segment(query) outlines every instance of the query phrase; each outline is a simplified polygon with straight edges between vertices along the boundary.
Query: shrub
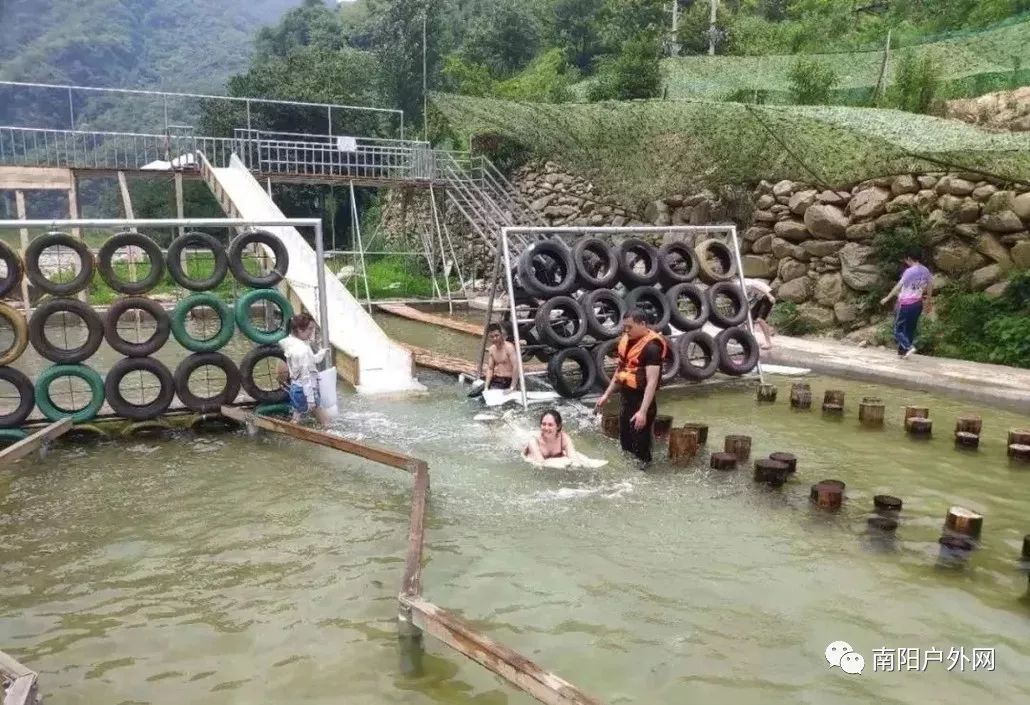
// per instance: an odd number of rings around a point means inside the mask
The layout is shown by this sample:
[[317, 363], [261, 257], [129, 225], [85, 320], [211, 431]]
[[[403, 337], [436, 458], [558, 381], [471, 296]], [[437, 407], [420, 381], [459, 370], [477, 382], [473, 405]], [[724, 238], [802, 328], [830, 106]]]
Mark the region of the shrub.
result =
[[662, 75], [660, 62], [661, 54], [661, 45], [654, 36], [642, 35], [634, 39], [626, 42], [619, 54], [613, 57], [605, 57], [600, 60], [597, 78], [588, 88], [588, 99], [592, 102], [604, 100], [627, 100], [653, 98], [661, 93]]
[[781, 333], [792, 336], [799, 336], [814, 332], [809, 322], [803, 319], [796, 304], [789, 302], [781, 302], [776, 304], [769, 318], [769, 322]]
[[880, 307], [879, 300], [887, 294], [897, 281], [904, 269], [903, 261], [907, 253], [914, 249], [919, 249], [922, 253], [924, 262], [928, 261], [929, 253], [929, 234], [922, 216], [914, 211], [908, 211], [907, 222], [891, 230], [878, 233], [874, 238], [872, 243], [875, 261], [881, 278], [875, 289], [869, 292], [860, 305], [865, 310], [875, 310]]
[[819, 61], [801, 58], [796, 61], [789, 73], [789, 79], [793, 101], [800, 105], [821, 105], [830, 103], [830, 94], [838, 80], [836, 73], [830, 66]]
[[911, 51], [905, 51], [898, 62], [893, 81], [885, 93], [884, 103], [883, 107], [894, 108], [915, 113], [930, 113], [936, 106], [941, 83], [941, 68], [935, 57], [928, 53], [918, 55]]

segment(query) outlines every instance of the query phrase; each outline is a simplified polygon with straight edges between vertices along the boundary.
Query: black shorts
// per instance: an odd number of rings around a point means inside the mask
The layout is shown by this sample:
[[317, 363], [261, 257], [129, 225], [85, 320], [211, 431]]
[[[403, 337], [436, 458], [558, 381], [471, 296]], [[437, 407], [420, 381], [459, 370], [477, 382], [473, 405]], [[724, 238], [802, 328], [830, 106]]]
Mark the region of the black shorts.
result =
[[750, 310], [751, 317], [753, 321], [761, 320], [765, 320], [772, 310], [772, 304], [767, 297], [762, 297], [753, 303]]
[[509, 389], [512, 384], [512, 377], [492, 377], [489, 387], [491, 389]]

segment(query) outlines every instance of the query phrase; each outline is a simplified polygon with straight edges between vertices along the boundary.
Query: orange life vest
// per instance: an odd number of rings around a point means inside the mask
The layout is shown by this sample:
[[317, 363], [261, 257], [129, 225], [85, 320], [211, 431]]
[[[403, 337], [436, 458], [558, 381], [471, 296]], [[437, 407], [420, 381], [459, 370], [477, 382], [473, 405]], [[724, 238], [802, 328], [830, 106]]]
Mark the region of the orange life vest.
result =
[[624, 387], [631, 389], [638, 389], [640, 384], [638, 373], [643, 352], [646, 346], [653, 341], [660, 342], [663, 360], [667, 357], [668, 353], [667, 343], [662, 335], [650, 330], [631, 344], [628, 335], [623, 335], [619, 342], [617, 349], [619, 360], [619, 367], [615, 374], [616, 381]]

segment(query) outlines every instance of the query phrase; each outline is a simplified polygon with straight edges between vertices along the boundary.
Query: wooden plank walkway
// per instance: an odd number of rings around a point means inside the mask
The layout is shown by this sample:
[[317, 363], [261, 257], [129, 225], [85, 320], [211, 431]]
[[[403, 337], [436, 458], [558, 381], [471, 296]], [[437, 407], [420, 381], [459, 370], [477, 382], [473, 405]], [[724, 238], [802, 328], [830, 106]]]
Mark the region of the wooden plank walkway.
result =
[[382, 303], [375, 305], [377, 309], [396, 316], [436, 326], [479, 337], [483, 336], [484, 328], [481, 324], [477, 324], [455, 320], [445, 316], [424, 312], [405, 304]]
[[[400, 341], [395, 341], [400, 345], [411, 352], [416, 365], [422, 367], [456, 375], [463, 374], [473, 377], [477, 377], [477, 366], [475, 362], [462, 358], [435, 352], [431, 350]], [[524, 363], [524, 370], [527, 374], [546, 372], [546, 364], [538, 362]]]
[[0, 451], [0, 467], [10, 464], [31, 454], [40, 448], [43, 444], [52, 440], [71, 430], [74, 427], [70, 418], [65, 418], [50, 424], [29, 436]]

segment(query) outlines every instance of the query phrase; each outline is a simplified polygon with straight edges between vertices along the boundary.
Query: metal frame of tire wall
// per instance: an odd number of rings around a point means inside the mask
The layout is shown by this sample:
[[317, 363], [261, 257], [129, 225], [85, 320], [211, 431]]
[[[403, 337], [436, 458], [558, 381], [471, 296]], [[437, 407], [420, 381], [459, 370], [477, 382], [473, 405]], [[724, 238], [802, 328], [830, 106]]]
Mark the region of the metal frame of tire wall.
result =
[[[764, 381], [746, 289], [738, 238], [735, 225], [709, 226], [539, 227], [506, 227], [500, 232], [495, 261], [495, 276], [487, 307], [488, 325], [498, 311], [517, 350], [523, 408], [528, 407], [525, 365], [537, 350], [545, 349], [552, 362], [559, 353], [563, 358], [592, 356], [604, 345], [614, 348], [622, 313], [636, 306], [657, 313], [651, 327], [667, 336], [678, 358], [667, 372], [663, 370], [663, 385], [678, 377], [688, 382], [699, 382], [718, 371], [732, 375], [750, 374], [752, 370]], [[716, 351], [734, 339], [747, 360], [745, 368], [714, 360], [703, 373], [680, 364], [677, 350], [687, 341]], [[526, 272], [535, 251], [552, 248], [559, 273], [546, 283]], [[562, 308], [585, 319], [566, 334], [547, 330], [542, 334], [541, 321], [564, 320]], [[610, 271], [584, 268], [585, 251], [593, 248], [602, 260], [607, 252], [611, 259]], [[691, 318], [676, 312], [676, 296], [697, 300], [697, 313]], [[730, 315], [710, 311], [715, 295], [736, 299]], [[602, 299], [611, 305], [607, 322], [595, 320], [594, 308]], [[705, 256], [711, 249], [722, 262], [721, 271], [715, 270]], [[513, 252], [514, 234], [531, 243], [521, 252]], [[723, 329], [719, 336], [710, 336], [700, 331], [707, 323]], [[591, 393], [601, 388], [605, 379], [592, 378], [586, 385]], [[507, 296], [507, 311], [496, 309], [498, 290]], [[582, 389], [568, 393], [558, 390], [564, 397], [579, 397], [589, 393]], [[480, 361], [480, 375], [487, 345], [484, 333]]]
[[[70, 417], [77, 425], [112, 417], [145, 424], [182, 411], [198, 414], [217, 414], [222, 404], [255, 402], [270, 410], [287, 402], [287, 393], [272, 381], [259, 384], [252, 371], [267, 358], [282, 357], [277, 342], [287, 334], [288, 318], [294, 311], [286, 286], [315, 286], [320, 310], [311, 312], [323, 332], [328, 324], [324, 270], [316, 268], [316, 282], [288, 281], [289, 252], [280, 239], [264, 227], [313, 228], [318, 263], [322, 261], [322, 224], [317, 218], [265, 220], [223, 219], [100, 219], [0, 221], [0, 236], [14, 232], [16, 237], [0, 237], [0, 252], [5, 264], [0, 273], [0, 325], [10, 329], [12, 342], [0, 351], [0, 385], [6, 388], [0, 415], [0, 435], [12, 442], [34, 423]], [[51, 396], [51, 385], [64, 378], [77, 378], [89, 391], [72, 394], [71, 406]], [[129, 399], [120, 382], [138, 371], [139, 397]], [[53, 248], [69, 249], [75, 264], [67, 271], [59, 259], [54, 263]], [[209, 381], [200, 395], [189, 380], [201, 369]], [[161, 231], [174, 233], [166, 248], [148, 234]], [[29, 349], [45, 361], [43, 369], [23, 359]], [[136, 339], [122, 333], [126, 321], [136, 320]], [[251, 314], [257, 305], [266, 312], [264, 327]], [[257, 272], [245, 265], [250, 256], [264, 262]], [[53, 328], [64, 334], [65, 348], [54, 342]], [[180, 353], [172, 358], [160, 352], [174, 344]], [[205, 335], [196, 335], [197, 321], [204, 321]], [[144, 318], [149, 338], [138, 336]], [[67, 346], [69, 328], [74, 328], [74, 344]], [[221, 369], [212, 388], [211, 369]], [[101, 358], [113, 358], [114, 364], [100, 365]], [[228, 235], [221, 240], [210, 232]]]

